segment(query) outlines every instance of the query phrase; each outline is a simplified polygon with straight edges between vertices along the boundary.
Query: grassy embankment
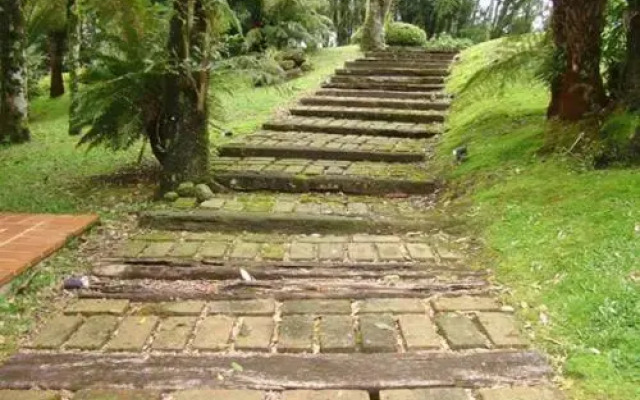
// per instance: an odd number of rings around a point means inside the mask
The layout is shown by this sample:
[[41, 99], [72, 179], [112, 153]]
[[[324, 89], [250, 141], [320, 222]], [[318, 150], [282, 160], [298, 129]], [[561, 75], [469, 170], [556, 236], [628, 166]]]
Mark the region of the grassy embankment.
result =
[[[572, 399], [627, 400], [640, 398], [640, 170], [636, 168], [595, 170], [583, 167], [584, 163], [568, 155], [545, 155], [541, 153], [546, 132], [554, 128], [545, 121], [545, 113], [549, 98], [547, 86], [535, 79], [535, 64], [519, 68], [509, 80], [497, 73], [474, 83], [457, 96], [449, 123], [450, 129], [439, 149], [440, 165], [447, 168], [446, 176], [465, 204], [470, 202], [469, 216], [487, 245], [486, 257], [482, 262], [496, 271], [497, 279], [512, 289], [505, 294], [531, 326], [537, 344], [549, 352], [565, 376], [562, 383]], [[460, 92], [477, 70], [491, 62], [502, 43], [496, 40], [464, 51], [449, 83], [450, 91]], [[451, 170], [451, 150], [462, 144], [469, 145], [470, 160]]]

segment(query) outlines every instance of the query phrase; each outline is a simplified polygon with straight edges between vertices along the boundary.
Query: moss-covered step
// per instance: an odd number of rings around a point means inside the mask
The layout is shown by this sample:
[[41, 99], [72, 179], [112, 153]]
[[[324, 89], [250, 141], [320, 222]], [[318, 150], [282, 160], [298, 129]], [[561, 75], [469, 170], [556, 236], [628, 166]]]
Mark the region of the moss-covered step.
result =
[[266, 190], [297, 193], [304, 192], [340, 192], [354, 194], [388, 194], [392, 193], [423, 194], [433, 193], [439, 185], [422, 163], [408, 164], [399, 164], [368, 162], [356, 162], [329, 160], [283, 159], [265, 158], [229, 158], [221, 157], [212, 162], [213, 181], [217, 185], [221, 185], [233, 190], [242, 191]]
[[353, 66], [336, 70], [337, 75], [357, 76], [364, 75], [393, 76], [400, 76], [445, 77], [449, 73], [448, 68], [419, 68], [385, 67], [368, 66], [360, 64], [357, 64]]
[[398, 162], [419, 162], [424, 161], [427, 144], [426, 140], [350, 135], [340, 135], [306, 132], [261, 131], [255, 134], [247, 136], [221, 146], [218, 151], [221, 156], [228, 157], [261, 157], [294, 158], [357, 161]]
[[323, 88], [338, 89], [353, 89], [376, 90], [404, 91], [407, 92], [439, 92], [444, 91], [446, 85], [440, 84], [417, 84], [407, 83], [385, 82], [381, 82], [357, 80], [346, 82], [337, 82], [332, 79], [331, 81], [322, 85]]
[[405, 60], [392, 60], [385, 58], [363, 58], [345, 63], [345, 68], [371, 67], [380, 68], [398, 68], [421, 69], [449, 69], [451, 65], [450, 61], [439, 60], [429, 61]]
[[433, 85], [444, 84], [444, 76], [403, 76], [373, 75], [336, 75], [332, 77], [331, 82], [336, 83], [354, 83], [358, 84], [367, 83], [383, 83], [401, 85], [420, 85], [424, 84], [429, 85]]
[[295, 116], [312, 117], [322, 117], [335, 118], [354, 119], [372, 121], [406, 122], [417, 123], [443, 123], [446, 115], [442, 112], [434, 110], [420, 110], [385, 108], [373, 108], [332, 106], [306, 106], [302, 105], [290, 109], [290, 113]]
[[428, 138], [439, 134], [443, 132], [443, 125], [439, 123], [424, 124], [422, 123], [409, 123], [378, 121], [372, 121], [332, 118], [290, 116], [268, 122], [263, 125], [263, 130], [280, 131], [300, 131], [344, 135], [354, 135], [377, 136], [407, 138]]
[[451, 96], [444, 92], [406, 92], [400, 91], [378, 90], [348, 89], [332, 89], [327, 88], [318, 90], [314, 96], [342, 97], [355, 98], [395, 99], [419, 100], [426, 101], [448, 101]]
[[421, 52], [417, 51], [413, 52], [401, 51], [373, 51], [364, 53], [366, 58], [374, 58], [394, 60], [408, 60], [431, 61], [435, 60], [440, 61], [450, 61], [454, 60], [458, 53], [456, 52]]
[[370, 97], [369, 98], [361, 97], [340, 97], [321, 95], [301, 99], [299, 104], [313, 106], [329, 106], [346, 107], [369, 108], [383, 108], [413, 110], [429, 110], [446, 111], [450, 106], [450, 101], [440, 101], [404, 99], [390, 99]]

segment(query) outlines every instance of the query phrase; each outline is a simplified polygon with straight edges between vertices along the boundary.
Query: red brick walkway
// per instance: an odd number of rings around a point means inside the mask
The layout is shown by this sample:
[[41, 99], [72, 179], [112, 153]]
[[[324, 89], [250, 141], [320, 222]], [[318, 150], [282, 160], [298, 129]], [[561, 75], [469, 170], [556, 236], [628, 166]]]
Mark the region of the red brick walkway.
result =
[[5, 284], [28, 268], [34, 265], [62, 247], [68, 239], [81, 233], [98, 221], [98, 217], [94, 215], [77, 215], [27, 214], [16, 214], [0, 213], [0, 286]]

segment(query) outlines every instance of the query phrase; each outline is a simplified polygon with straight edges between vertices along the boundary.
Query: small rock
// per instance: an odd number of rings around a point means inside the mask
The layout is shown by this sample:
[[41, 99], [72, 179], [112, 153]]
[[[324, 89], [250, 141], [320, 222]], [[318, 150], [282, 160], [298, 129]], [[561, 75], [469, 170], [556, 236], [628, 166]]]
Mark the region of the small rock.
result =
[[212, 199], [214, 197], [214, 193], [213, 192], [209, 186], [205, 184], [199, 184], [195, 186], [195, 194], [197, 201], [201, 203], [202, 202]]
[[195, 187], [194, 183], [190, 182], [184, 182], [179, 185], [176, 191], [179, 196], [182, 197], [194, 197], [195, 195]]
[[73, 290], [84, 289], [89, 288], [90, 284], [89, 278], [86, 275], [81, 277], [71, 277], [64, 280], [63, 287], [66, 290]]
[[163, 197], [164, 200], [168, 202], [174, 202], [180, 197], [178, 194], [178, 193], [171, 191], [172, 192], [167, 192]]

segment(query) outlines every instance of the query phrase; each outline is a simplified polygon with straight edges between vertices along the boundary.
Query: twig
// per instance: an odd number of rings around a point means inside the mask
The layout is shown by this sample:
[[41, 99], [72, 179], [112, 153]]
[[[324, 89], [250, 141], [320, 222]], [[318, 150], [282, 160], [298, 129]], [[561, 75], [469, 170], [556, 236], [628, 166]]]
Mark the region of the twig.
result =
[[571, 147], [567, 150], [566, 154], [568, 154], [572, 153], [575, 148], [584, 137], [586, 133], [582, 132], [580, 134]]

